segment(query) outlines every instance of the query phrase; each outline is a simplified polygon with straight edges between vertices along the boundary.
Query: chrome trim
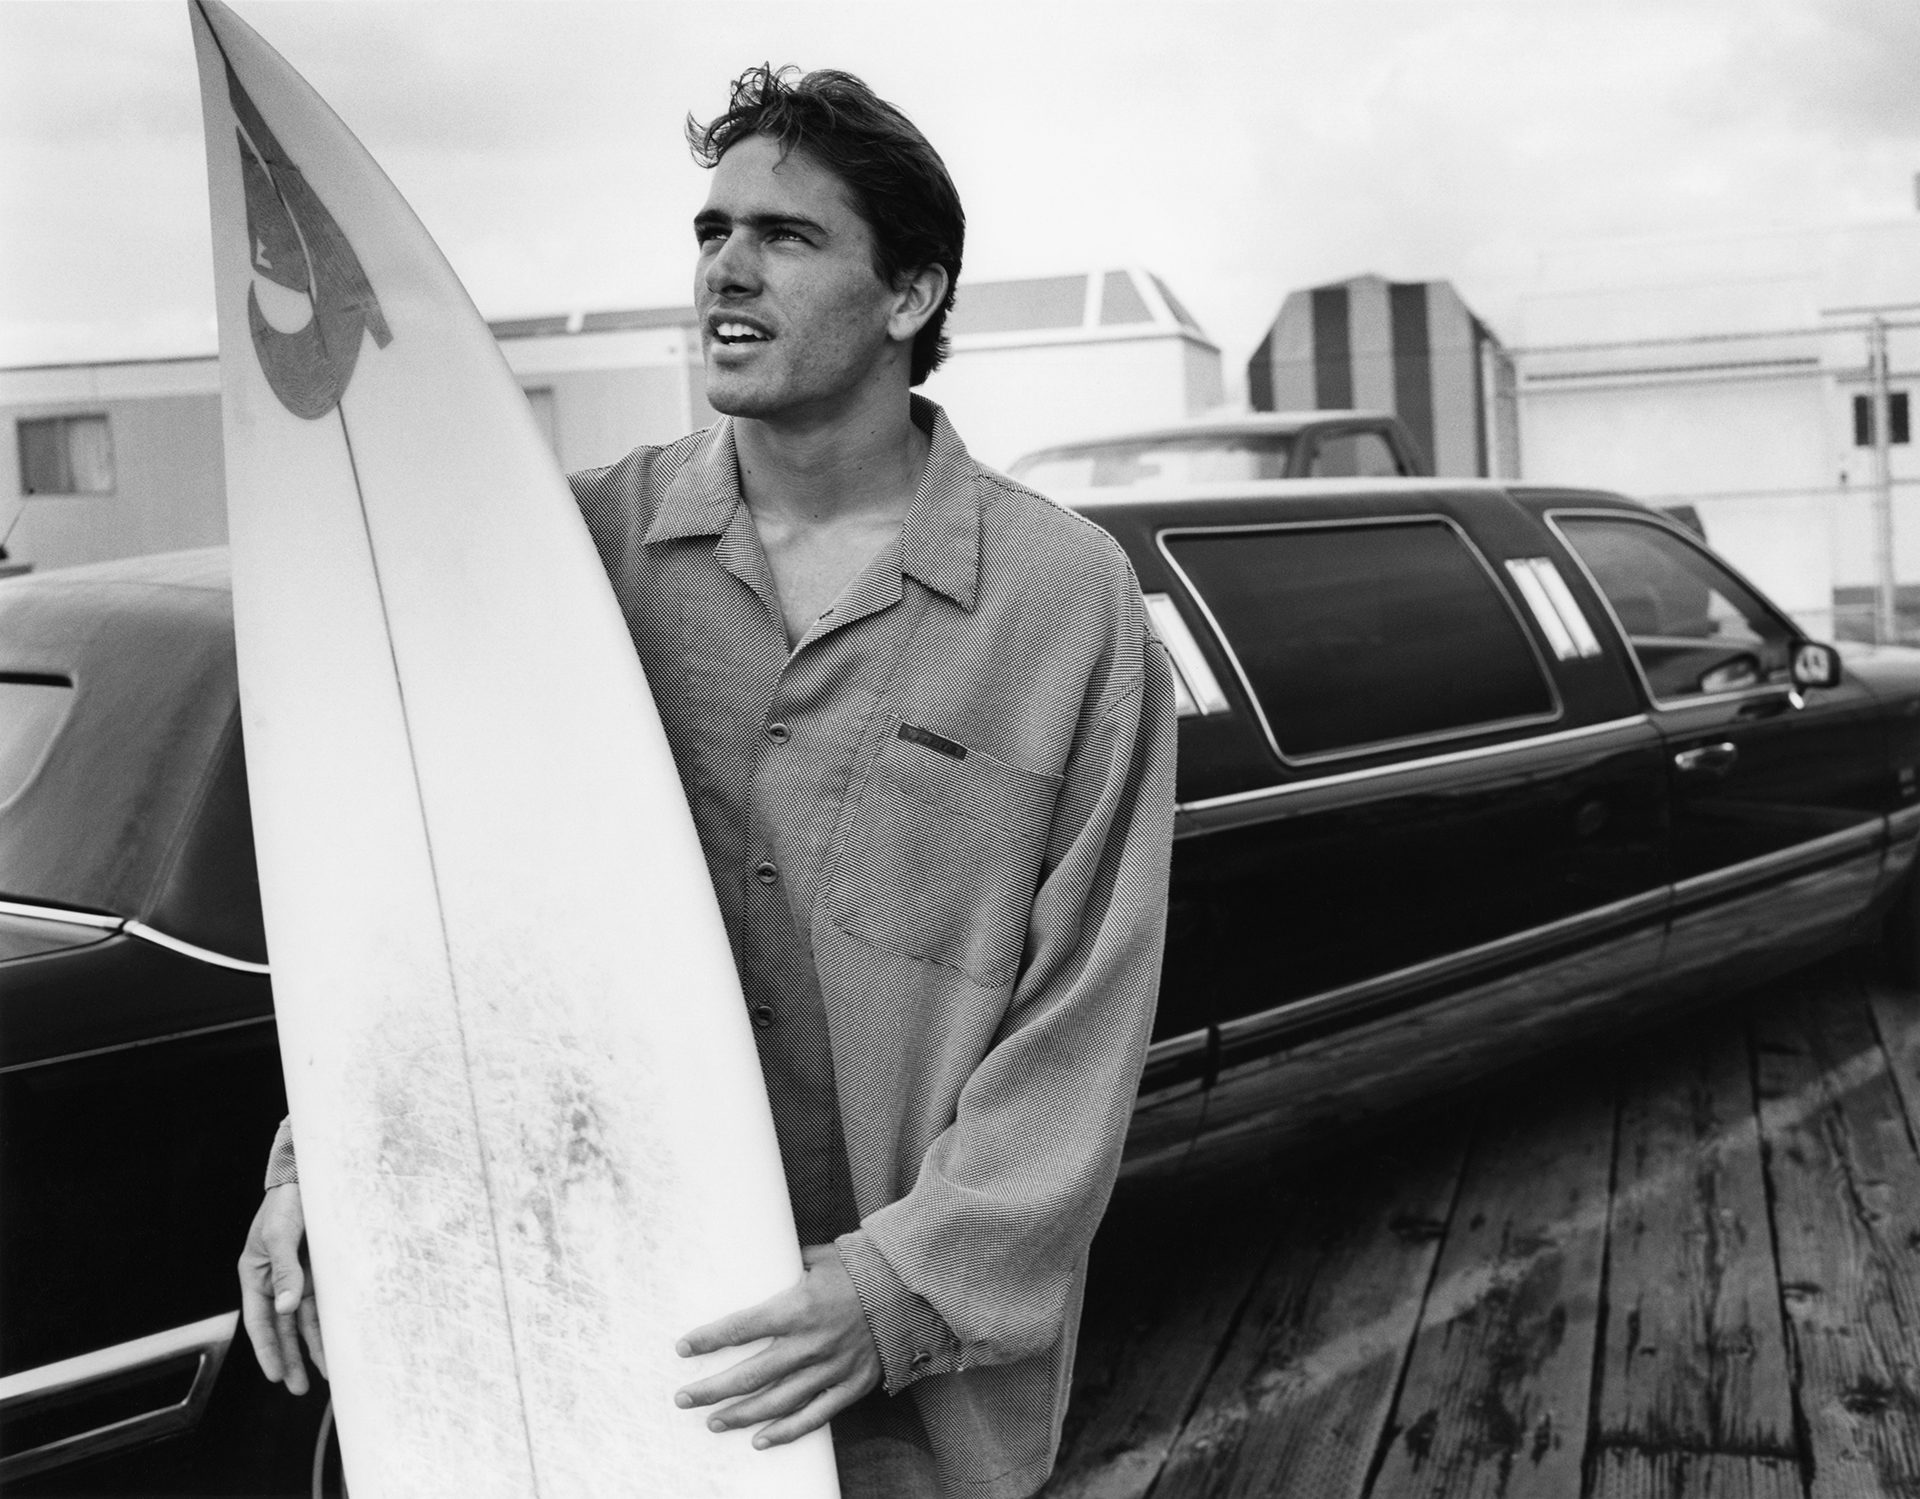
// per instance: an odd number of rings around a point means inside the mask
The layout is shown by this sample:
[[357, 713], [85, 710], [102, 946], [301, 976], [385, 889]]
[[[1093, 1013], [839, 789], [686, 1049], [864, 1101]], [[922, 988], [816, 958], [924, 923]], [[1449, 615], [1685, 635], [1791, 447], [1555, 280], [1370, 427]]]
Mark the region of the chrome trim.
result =
[[203, 963], [243, 972], [265, 975], [270, 973], [270, 965], [226, 955], [171, 936], [135, 919], [13, 901], [0, 900], [0, 915], [9, 915], [124, 934], [164, 948]]
[[0, 1076], [157, 1045], [264, 1024], [273, 1024], [276, 1019], [273, 1013], [139, 1039], [76, 1052], [69, 1052], [29, 1061], [0, 1066]]
[[189, 1355], [199, 1358], [187, 1395], [177, 1402], [0, 1458], [0, 1480], [13, 1481], [42, 1471], [190, 1429], [200, 1420], [237, 1329], [240, 1314], [234, 1310], [194, 1323], [0, 1378], [0, 1415], [11, 1414], [24, 1406], [83, 1393], [87, 1386], [128, 1375]]
[[1711, 704], [1740, 701], [1793, 690], [1791, 683], [1764, 683], [1730, 692], [1662, 698], [1655, 694], [1629, 634], [1581, 553], [1558, 523], [1562, 517], [1609, 520], [1648, 526], [1667, 532], [1712, 562], [1743, 587], [1787, 630], [1789, 642], [1806, 638], [1760, 590], [1686, 528], [1665, 517], [1618, 509], [1570, 507], [1543, 512], [1543, 519], [1575, 562], [1603, 607], [1619, 639], [1626, 645], [1626, 654], [1648, 702], [1663, 713]]
[[1669, 900], [1667, 887], [1662, 887], [1470, 948], [1287, 1003], [1221, 1024], [1218, 1029], [1223, 1047], [1252, 1040], [1282, 1028], [1304, 1015], [1353, 1009], [1395, 993], [1549, 945], [1586, 930], [1626, 926], [1646, 916], [1664, 912]]
[[[1566, 714], [1557, 683], [1512, 598], [1471, 536], [1454, 518], [1435, 511], [1401, 516], [1359, 516], [1321, 520], [1162, 528], [1155, 533], [1155, 546], [1202, 614], [1238, 679], [1271, 751], [1285, 766], [1306, 766], [1558, 721]], [[1424, 525], [1438, 522], [1453, 531], [1487, 578], [1493, 591], [1508, 611], [1530, 654], [1553, 707], [1551, 712], [1475, 724], [1429, 734], [1375, 742], [1304, 756], [1288, 756], [1280, 747], [1264, 708], [1231, 642], [1201, 591], [1174, 557], [1168, 544], [1169, 538], [1314, 530], [1346, 530], [1386, 526]]]
[[70, 925], [113, 931], [119, 930], [124, 922], [120, 917], [5, 900], [0, 900], [0, 915], [9, 915]]
[[129, 919], [123, 924], [126, 934], [204, 963], [242, 972], [264, 975], [269, 974], [271, 970], [268, 964], [245, 960], [212, 951], [170, 936], [134, 919]]
[[1513, 754], [1641, 727], [1652, 727], [1648, 714], [1641, 714], [1513, 741], [1438, 754], [1406, 761], [1331, 774], [1314, 778], [1181, 803], [1178, 811], [1189, 814], [1286, 797], [1333, 786], [1404, 774], [1410, 774], [1458, 763]]
[[1206, 1051], [1209, 1044], [1209, 1031], [1203, 1028], [1150, 1044], [1146, 1056], [1146, 1066], [1150, 1068], [1157, 1064], [1183, 1059]]
[[1572, 594], [1554, 561], [1546, 556], [1530, 559], [1533, 570], [1545, 589], [1550, 601], [1573, 635], [1579, 655], [1584, 659], [1603, 655], [1603, 648], [1579, 604]]
[[1168, 652], [1182, 700], [1181, 707], [1192, 711], [1182, 716], [1207, 716], [1230, 712], [1230, 705], [1200, 647], [1170, 594], [1156, 592], [1142, 595], [1154, 632]]
[[1688, 903], [1698, 897], [1758, 882], [1856, 847], [1878, 851], [1885, 843], [1886, 819], [1875, 813], [1870, 819], [1838, 832], [1823, 835], [1759, 857], [1677, 882], [1674, 887], [1675, 904]]
[[1534, 567], [1537, 558], [1509, 558], [1504, 563], [1506, 571], [1523, 596], [1539, 627], [1553, 649], [1557, 659], [1564, 661], [1576, 659], [1581, 654], [1567, 625], [1548, 598], [1543, 584]]
[[1886, 823], [1889, 840], [1895, 842], [1920, 836], [1920, 804], [1895, 810], [1886, 815]]

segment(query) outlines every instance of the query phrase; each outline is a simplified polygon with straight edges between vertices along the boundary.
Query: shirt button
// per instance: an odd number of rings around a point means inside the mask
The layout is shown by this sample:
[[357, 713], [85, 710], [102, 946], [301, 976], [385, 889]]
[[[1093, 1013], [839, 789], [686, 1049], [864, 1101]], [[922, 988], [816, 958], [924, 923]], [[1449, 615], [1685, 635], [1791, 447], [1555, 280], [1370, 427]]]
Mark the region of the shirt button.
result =
[[774, 1024], [776, 1017], [776, 1012], [770, 1004], [763, 1003], [753, 1007], [751, 1013], [752, 1022], [758, 1028], [764, 1029], [769, 1028]]
[[766, 732], [769, 739], [776, 743], [784, 743], [791, 737], [787, 724], [776, 721], [767, 725]]
[[762, 885], [771, 886], [778, 880], [778, 872], [776, 867], [771, 861], [763, 861], [755, 867], [755, 876]]

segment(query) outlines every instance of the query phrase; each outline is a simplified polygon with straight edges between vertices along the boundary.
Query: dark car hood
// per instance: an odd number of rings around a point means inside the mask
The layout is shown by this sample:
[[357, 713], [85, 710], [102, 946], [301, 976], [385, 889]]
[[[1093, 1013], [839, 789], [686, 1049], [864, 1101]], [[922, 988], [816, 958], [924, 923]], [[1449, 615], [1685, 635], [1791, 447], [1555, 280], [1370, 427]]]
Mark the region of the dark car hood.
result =
[[163, 933], [228, 955], [258, 961], [264, 954], [240, 736], [226, 553], [213, 549], [30, 575], [0, 582], [0, 674], [71, 681], [72, 701], [37, 769], [0, 809], [0, 899], [90, 910], [141, 920]]

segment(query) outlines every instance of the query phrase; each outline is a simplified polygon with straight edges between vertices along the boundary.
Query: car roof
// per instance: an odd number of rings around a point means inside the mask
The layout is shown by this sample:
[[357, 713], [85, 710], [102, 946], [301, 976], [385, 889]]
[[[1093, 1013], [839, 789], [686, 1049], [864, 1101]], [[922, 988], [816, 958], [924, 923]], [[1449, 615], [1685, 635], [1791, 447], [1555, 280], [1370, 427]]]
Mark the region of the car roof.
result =
[[1272, 435], [1291, 436], [1309, 430], [1359, 421], [1373, 423], [1394, 420], [1388, 412], [1360, 409], [1319, 409], [1278, 412], [1211, 413], [1172, 423], [1138, 427], [1048, 445], [1025, 454], [1017, 462], [1071, 453], [1120, 443], [1153, 442], [1208, 435], [1241, 436]]
[[1108, 510], [1123, 507], [1185, 507], [1208, 502], [1231, 502], [1247, 506], [1269, 505], [1278, 512], [1308, 502], [1349, 502], [1358, 514], [1365, 511], [1370, 500], [1427, 494], [1457, 495], [1481, 492], [1504, 496], [1511, 492], [1497, 481], [1441, 477], [1372, 477], [1368, 478], [1316, 478], [1173, 484], [1167, 483], [1050, 491], [1058, 502], [1074, 510]]
[[207, 548], [0, 579], [0, 678], [71, 687], [71, 700], [36, 768], [0, 809], [0, 898], [101, 912], [142, 921], [164, 933], [238, 957], [263, 955], [241, 755], [230, 593], [225, 550]]

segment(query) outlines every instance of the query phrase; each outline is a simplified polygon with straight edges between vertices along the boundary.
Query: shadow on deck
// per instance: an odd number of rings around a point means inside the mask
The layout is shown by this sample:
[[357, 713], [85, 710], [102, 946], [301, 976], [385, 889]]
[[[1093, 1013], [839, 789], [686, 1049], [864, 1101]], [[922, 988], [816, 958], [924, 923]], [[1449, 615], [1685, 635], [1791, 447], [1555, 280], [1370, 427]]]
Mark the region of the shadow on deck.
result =
[[1073, 1402], [1050, 1499], [1270, 1495], [1331, 1499], [1526, 1495], [1542, 1499], [1671, 1495], [1789, 1499], [1920, 1495], [1920, 993], [1888, 987], [1846, 957], [1748, 992], [1614, 1051], [1594, 1049], [1401, 1124], [1388, 1136], [1312, 1162], [1257, 1155], [1192, 1159], [1179, 1177], [1124, 1183], [1096, 1245]]

